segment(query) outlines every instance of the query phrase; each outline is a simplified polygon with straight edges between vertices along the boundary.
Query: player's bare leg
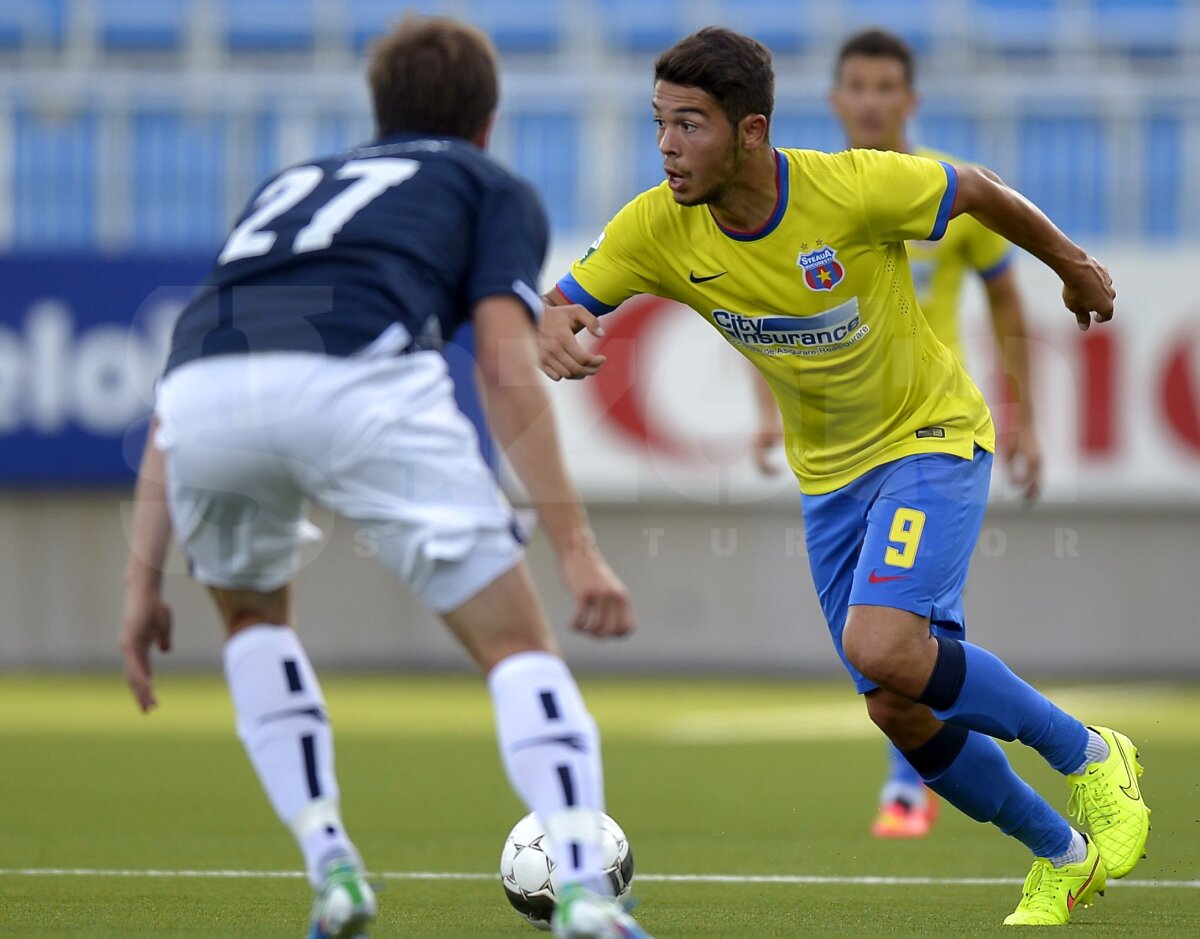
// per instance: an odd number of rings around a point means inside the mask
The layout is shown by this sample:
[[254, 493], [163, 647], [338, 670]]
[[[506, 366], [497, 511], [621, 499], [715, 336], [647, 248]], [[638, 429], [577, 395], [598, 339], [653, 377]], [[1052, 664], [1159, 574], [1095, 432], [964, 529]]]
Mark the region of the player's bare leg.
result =
[[612, 889], [602, 874], [600, 814], [605, 810], [599, 734], [560, 652], [523, 560], [459, 607], [442, 615], [445, 622], [486, 675], [493, 700], [501, 755], [512, 786], [529, 808], [538, 814], [548, 834], [556, 864], [558, 904], [552, 923], [556, 936], [583, 939], [609, 939], [647, 937], [637, 924], [609, 895]]
[[454, 610], [443, 614], [442, 619], [480, 668], [487, 674], [505, 659], [520, 653], [537, 652], [559, 657], [559, 646], [535, 592], [526, 564], [519, 563]]
[[291, 585], [270, 592], [211, 588], [211, 593], [225, 623], [228, 636], [224, 651], [225, 671], [237, 717], [238, 732], [260, 780], [280, 819], [291, 829], [305, 858], [307, 872], [315, 893], [311, 939], [340, 939], [359, 936], [376, 913], [375, 896], [364, 878], [361, 858], [346, 834], [340, 815], [338, 786], [334, 769], [333, 736], [319, 683], [294, 628]]

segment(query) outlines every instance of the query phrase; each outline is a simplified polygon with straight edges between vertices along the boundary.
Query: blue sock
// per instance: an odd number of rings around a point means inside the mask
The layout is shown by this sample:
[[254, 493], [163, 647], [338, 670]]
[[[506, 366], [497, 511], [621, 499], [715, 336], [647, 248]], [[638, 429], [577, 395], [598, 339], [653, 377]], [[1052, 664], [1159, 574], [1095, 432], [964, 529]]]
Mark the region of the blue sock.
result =
[[1018, 740], [1038, 751], [1054, 769], [1064, 774], [1072, 773], [1084, 762], [1088, 741], [1088, 731], [1083, 724], [1060, 709], [1039, 692], [1014, 674], [1000, 659], [978, 646], [939, 636], [938, 658], [928, 684], [919, 701], [929, 706], [940, 720], [1007, 741]]
[[1013, 771], [1003, 751], [993, 738], [946, 723], [929, 742], [905, 754], [910, 763], [917, 769], [928, 787], [969, 817], [980, 822], [989, 822], [1023, 843], [1038, 857], [1051, 858], [1065, 854], [1072, 844], [1073, 832], [1066, 820]]

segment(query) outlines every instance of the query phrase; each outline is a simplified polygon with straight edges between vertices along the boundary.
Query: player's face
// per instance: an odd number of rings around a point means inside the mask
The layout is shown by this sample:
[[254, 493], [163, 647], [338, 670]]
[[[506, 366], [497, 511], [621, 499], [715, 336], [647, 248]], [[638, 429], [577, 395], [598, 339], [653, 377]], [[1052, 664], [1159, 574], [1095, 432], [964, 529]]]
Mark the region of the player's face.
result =
[[737, 135], [716, 100], [706, 92], [694, 87], [660, 81], [655, 84], [653, 107], [658, 143], [668, 181], [677, 203], [688, 206], [718, 201], [735, 177], [740, 161]]
[[916, 107], [918, 98], [906, 79], [903, 62], [889, 57], [854, 55], [843, 62], [830, 100], [833, 108], [843, 126], [851, 148], [898, 149], [904, 145], [906, 124]]

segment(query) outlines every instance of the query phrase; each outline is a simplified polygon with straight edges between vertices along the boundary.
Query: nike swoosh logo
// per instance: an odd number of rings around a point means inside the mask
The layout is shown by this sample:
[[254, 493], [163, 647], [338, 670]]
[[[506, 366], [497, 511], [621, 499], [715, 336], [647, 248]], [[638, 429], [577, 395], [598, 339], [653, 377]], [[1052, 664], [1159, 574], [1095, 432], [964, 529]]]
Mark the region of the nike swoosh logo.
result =
[[1138, 786], [1136, 774], [1130, 764], [1124, 748], [1119, 741], [1114, 740], [1121, 756], [1125, 771], [1130, 782], [1129, 786], [1120, 786], [1121, 791], [1130, 799], [1136, 801], [1140, 798], [1140, 791]]
[[718, 278], [725, 275], [727, 271], [720, 272], [720, 273], [708, 276], [698, 277], [695, 273], [690, 271], [689, 276], [690, 281], [694, 284], [704, 283]]
[[1097, 858], [1087, 879], [1079, 890], [1078, 895], [1068, 892], [1067, 901], [1068, 912], [1070, 913], [1077, 902], [1079, 896], [1083, 895], [1086, 889], [1093, 880], [1101, 858]]
[[875, 570], [872, 570], [869, 576], [869, 582], [872, 584], [878, 584], [907, 579], [909, 575], [878, 575]]

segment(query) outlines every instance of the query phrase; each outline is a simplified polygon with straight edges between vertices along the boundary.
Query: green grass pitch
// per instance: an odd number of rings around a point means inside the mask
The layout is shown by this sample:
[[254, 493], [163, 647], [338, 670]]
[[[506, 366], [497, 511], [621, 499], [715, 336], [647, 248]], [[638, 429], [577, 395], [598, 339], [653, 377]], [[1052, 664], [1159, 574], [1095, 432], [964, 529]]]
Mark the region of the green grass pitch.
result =
[[[1012, 936], [998, 924], [1016, 903], [1029, 860], [1023, 848], [986, 827], [945, 810], [933, 837], [916, 843], [877, 843], [866, 834], [884, 763], [882, 746], [847, 684], [645, 680], [584, 680], [584, 690], [604, 734], [610, 812], [627, 829], [637, 858], [639, 917], [656, 937], [897, 936]], [[117, 677], [0, 677], [0, 822], [0, 937], [291, 937], [305, 936], [309, 897], [292, 840], [272, 815], [234, 736], [231, 710], [218, 679], [168, 676], [160, 682], [160, 711], [138, 716]], [[345, 819], [383, 888], [376, 937], [533, 937], [535, 933], [511, 912], [495, 880], [405, 879], [405, 872], [493, 875], [507, 828], [524, 812], [503, 781], [484, 685], [465, 678], [346, 676], [327, 677], [325, 687], [336, 730]], [[1143, 788], [1155, 813], [1148, 860], [1067, 928], [1084, 936], [1200, 936], [1200, 686], [1149, 685], [1059, 687], [1054, 697], [1087, 720], [1119, 726], [1135, 738], [1147, 769]], [[1066, 808], [1066, 785], [1029, 752], [1012, 748], [1017, 767], [1055, 804]], [[661, 880], [679, 874], [731, 876], [722, 883]], [[929, 878], [930, 883], [859, 883], [846, 878]], [[282, 876], [180, 876], [214, 871], [274, 872]], [[753, 882], [760, 874], [827, 879], [807, 882]]]

